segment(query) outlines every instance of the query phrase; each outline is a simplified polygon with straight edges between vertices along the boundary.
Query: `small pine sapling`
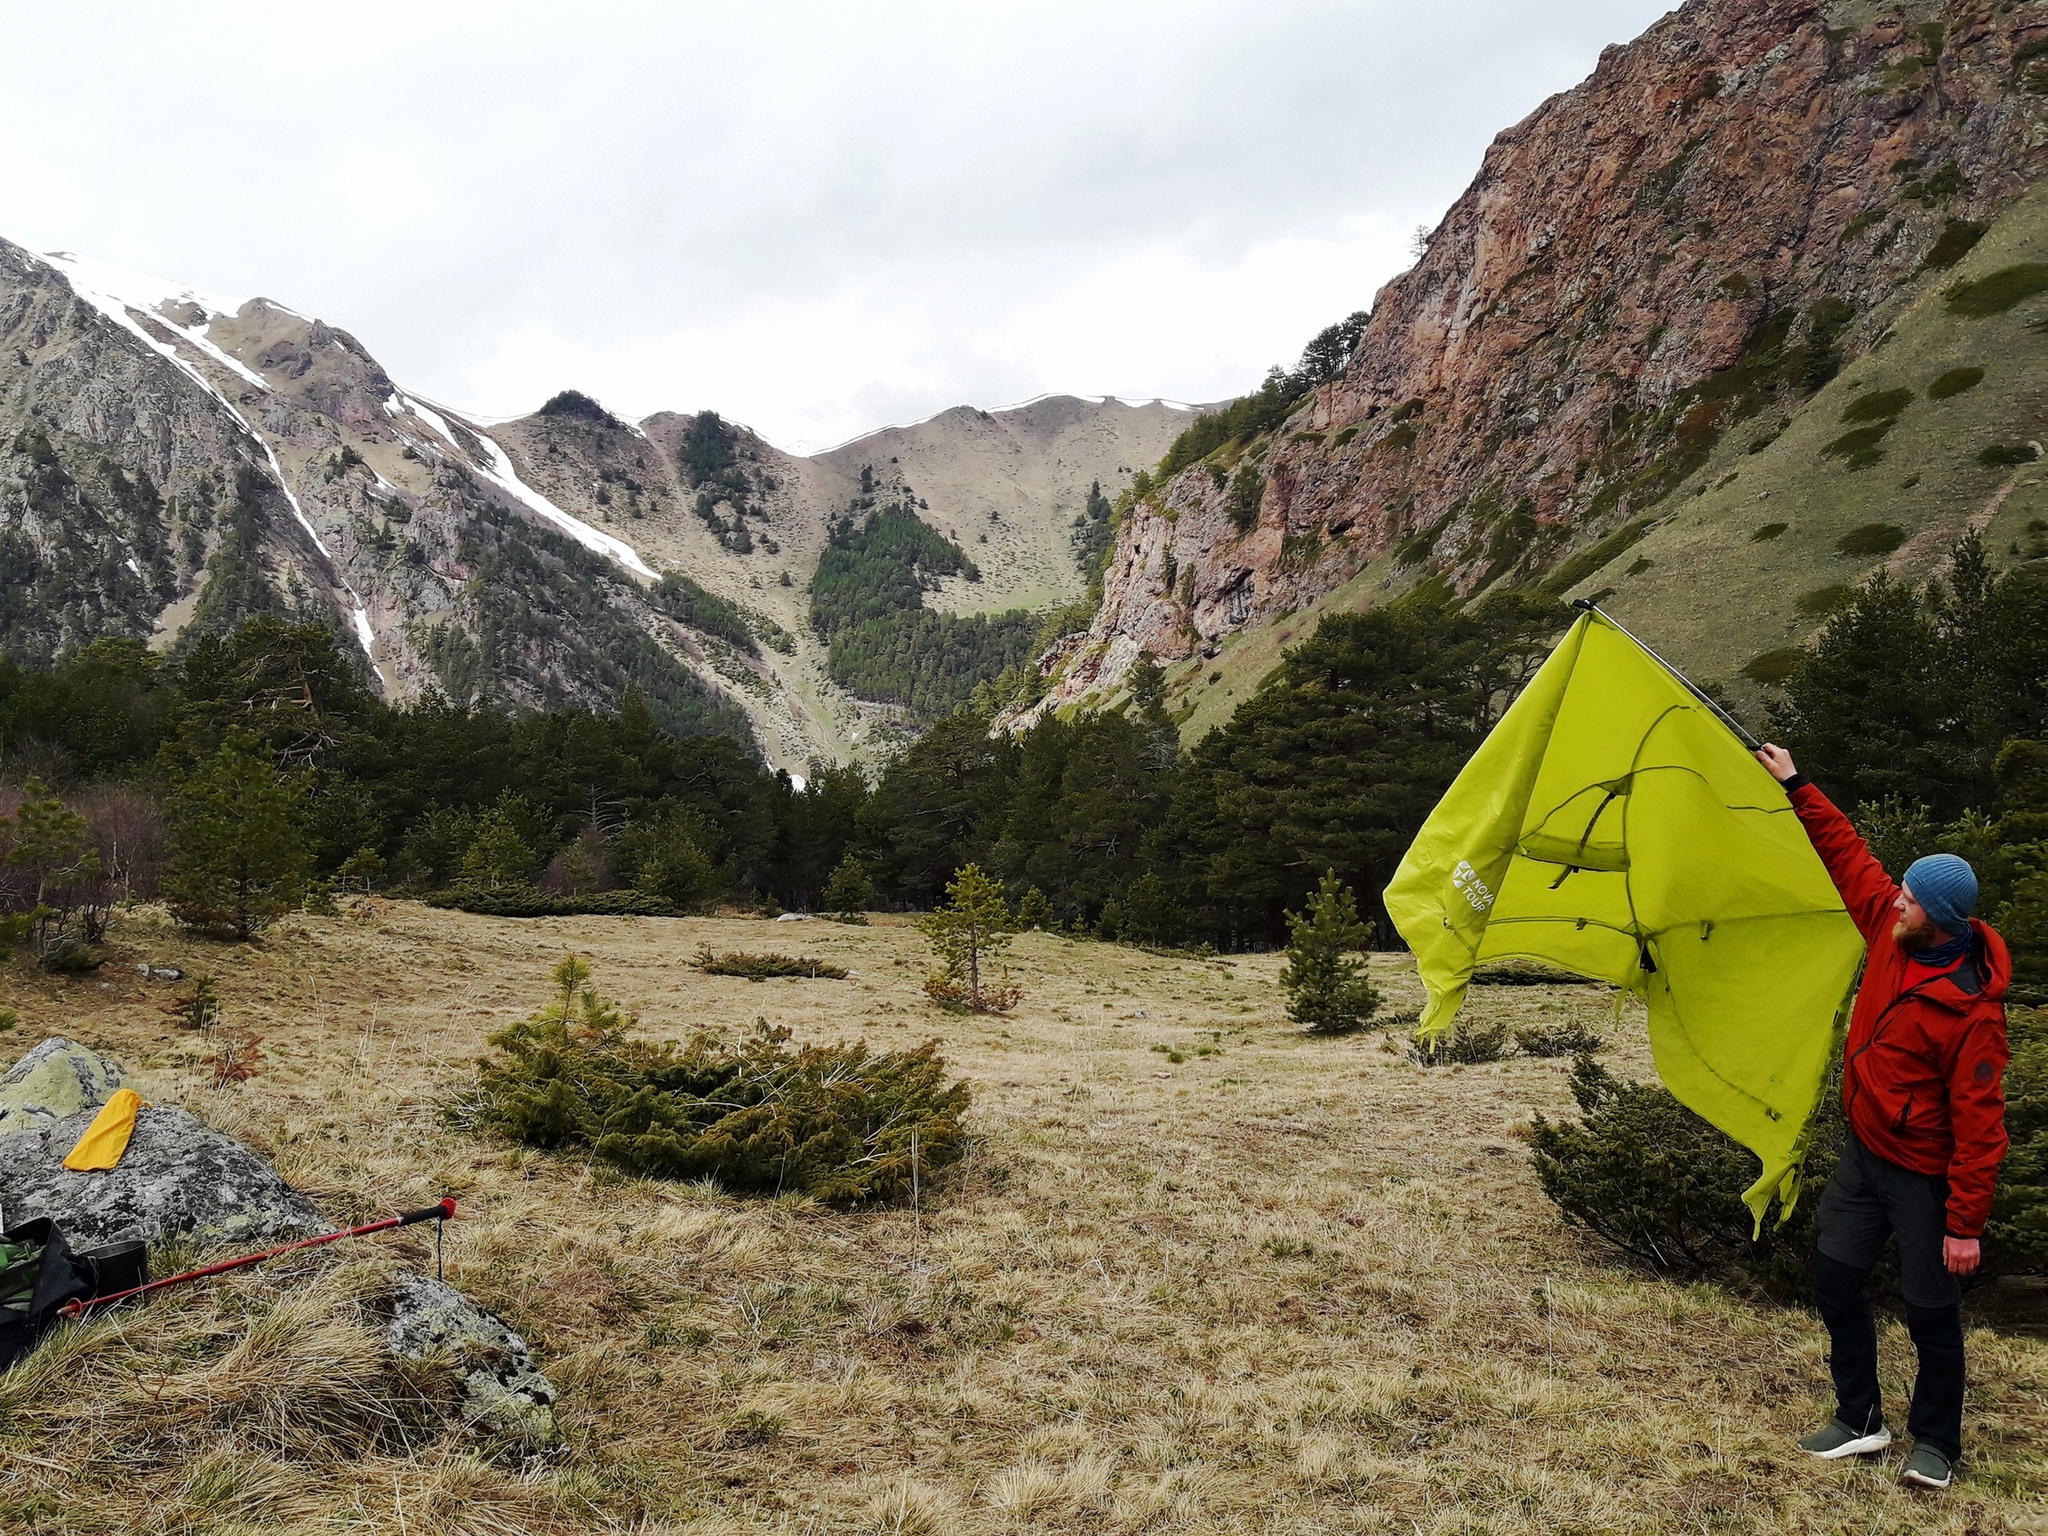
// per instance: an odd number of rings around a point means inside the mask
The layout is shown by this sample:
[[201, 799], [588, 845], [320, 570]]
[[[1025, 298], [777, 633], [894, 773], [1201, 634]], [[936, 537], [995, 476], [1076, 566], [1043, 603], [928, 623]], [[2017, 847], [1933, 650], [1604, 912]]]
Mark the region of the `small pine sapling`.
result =
[[5, 856], [7, 866], [24, 870], [35, 883], [34, 903], [28, 917], [38, 961], [48, 970], [90, 969], [91, 962], [73, 928], [80, 905], [91, 905], [91, 890], [102, 870], [98, 851], [87, 846], [88, 818], [69, 808], [39, 777], [31, 776], [25, 785], [23, 801], [13, 819], [12, 844]]
[[1029, 887], [1020, 902], [1015, 915], [1015, 922], [1018, 930], [1052, 930], [1056, 922], [1050, 902], [1036, 885]]
[[828, 882], [825, 893], [825, 903], [828, 910], [842, 923], [865, 925], [867, 921], [866, 913], [875, 905], [876, 895], [873, 883], [860, 861], [849, 850], [834, 870]]
[[371, 893], [382, 880], [386, 871], [386, 861], [374, 848], [364, 847], [344, 860], [337, 870], [337, 883], [342, 890], [359, 891], [366, 895]]
[[179, 1027], [202, 1033], [218, 1026], [221, 1016], [221, 1009], [214, 982], [209, 975], [201, 975], [195, 978], [193, 994], [189, 997], [163, 1005], [165, 1011], [178, 1021]]
[[557, 990], [535, 1017], [491, 1034], [492, 1055], [481, 1061], [476, 1091], [449, 1106], [456, 1120], [493, 1128], [530, 1147], [580, 1147], [602, 1165], [636, 1177], [715, 1182], [732, 1192], [803, 1193], [835, 1205], [907, 1197], [932, 1171], [958, 1160], [967, 1145], [960, 1121], [972, 1098], [965, 1081], [950, 1081], [935, 1041], [908, 1051], [877, 1053], [860, 1044], [793, 1046], [790, 1030], [758, 1019], [737, 1041], [698, 1032], [685, 1041], [635, 1039], [634, 1020], [589, 987], [589, 965], [571, 955], [553, 973]]
[[1021, 988], [991, 978], [1013, 937], [1015, 924], [998, 883], [984, 874], [974, 863], [961, 868], [947, 888], [948, 903], [920, 920], [920, 927], [940, 963], [928, 976], [924, 988], [933, 1001], [952, 1011], [1004, 1013], [1021, 998]]
[[1371, 1019], [1380, 1001], [1361, 953], [1369, 943], [1370, 931], [1358, 918], [1352, 891], [1327, 870], [1305, 914], [1286, 913], [1290, 936], [1280, 980], [1289, 997], [1287, 1015], [1311, 1034], [1343, 1033], [1360, 1028]]

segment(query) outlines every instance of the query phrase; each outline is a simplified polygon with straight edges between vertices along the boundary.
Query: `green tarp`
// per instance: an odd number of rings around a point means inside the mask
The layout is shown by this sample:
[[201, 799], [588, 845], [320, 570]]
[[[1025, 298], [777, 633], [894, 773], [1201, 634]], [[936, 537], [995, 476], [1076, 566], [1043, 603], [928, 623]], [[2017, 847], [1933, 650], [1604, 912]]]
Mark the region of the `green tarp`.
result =
[[1536, 960], [1628, 989], [1645, 1001], [1657, 1071], [1677, 1099], [1759, 1156], [1763, 1174], [1743, 1196], [1760, 1223], [1773, 1195], [1792, 1205], [1807, 1131], [1825, 1079], [1838, 1014], [1854, 981], [1864, 946], [1781, 788], [1702, 701], [1603, 614], [1584, 614], [1467, 764], [1422, 828], [1384, 894], [1387, 910], [1414, 952], [1430, 999], [1420, 1029], [1434, 1035], [1451, 1025], [1476, 965], [1509, 957]]

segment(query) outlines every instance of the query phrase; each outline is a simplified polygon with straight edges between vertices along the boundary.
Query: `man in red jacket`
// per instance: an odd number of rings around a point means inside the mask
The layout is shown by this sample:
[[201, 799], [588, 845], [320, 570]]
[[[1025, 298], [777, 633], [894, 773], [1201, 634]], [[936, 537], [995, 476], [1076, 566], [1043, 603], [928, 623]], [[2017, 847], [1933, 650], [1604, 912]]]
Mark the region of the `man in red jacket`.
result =
[[1992, 1204], [1994, 1172], [2007, 1147], [2001, 1077], [2008, 1060], [2003, 999], [2011, 973], [2006, 945], [1995, 930], [1971, 917], [1978, 885], [1967, 863], [1951, 854], [1922, 858], [1895, 885], [1844, 815], [1799, 772], [1785, 750], [1767, 744], [1755, 755], [1782, 785], [1869, 949], [1845, 1047], [1842, 1085], [1850, 1140], [1818, 1207], [1817, 1306], [1831, 1336], [1830, 1362], [1839, 1404], [1833, 1422], [1800, 1441], [1815, 1456], [1838, 1458], [1878, 1452], [1891, 1442], [1882, 1413], [1868, 1283], [1888, 1236], [1896, 1236], [1907, 1322], [1920, 1361], [1907, 1424], [1914, 1443], [1900, 1480], [1923, 1487], [1947, 1488], [1960, 1448], [1965, 1366], [1958, 1279], [1980, 1267], [1979, 1236]]

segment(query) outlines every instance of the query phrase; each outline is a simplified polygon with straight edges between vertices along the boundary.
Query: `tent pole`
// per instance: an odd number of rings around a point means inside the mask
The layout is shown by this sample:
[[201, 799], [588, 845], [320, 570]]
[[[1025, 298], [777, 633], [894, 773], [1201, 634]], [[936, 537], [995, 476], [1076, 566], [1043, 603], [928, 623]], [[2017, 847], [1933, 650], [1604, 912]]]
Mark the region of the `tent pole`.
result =
[[1626, 636], [1681, 683], [1685, 688], [1706, 705], [1753, 751], [1763, 745], [1716, 701], [1694, 684], [1679, 670], [1589, 599], [1578, 599], [1570, 605], [1578, 611], [1596, 613]]

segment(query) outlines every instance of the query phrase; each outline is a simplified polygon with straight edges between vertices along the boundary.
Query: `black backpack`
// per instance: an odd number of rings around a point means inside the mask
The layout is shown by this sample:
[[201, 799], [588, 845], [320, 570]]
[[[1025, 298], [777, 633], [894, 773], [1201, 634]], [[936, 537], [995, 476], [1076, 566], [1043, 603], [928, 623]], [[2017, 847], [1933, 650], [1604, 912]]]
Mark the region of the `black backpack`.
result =
[[50, 1218], [35, 1218], [0, 1233], [0, 1240], [12, 1247], [36, 1250], [0, 1271], [0, 1371], [8, 1368], [30, 1353], [60, 1319], [61, 1309], [72, 1300], [90, 1300], [99, 1290], [95, 1268], [90, 1259], [74, 1252], [61, 1231]]

